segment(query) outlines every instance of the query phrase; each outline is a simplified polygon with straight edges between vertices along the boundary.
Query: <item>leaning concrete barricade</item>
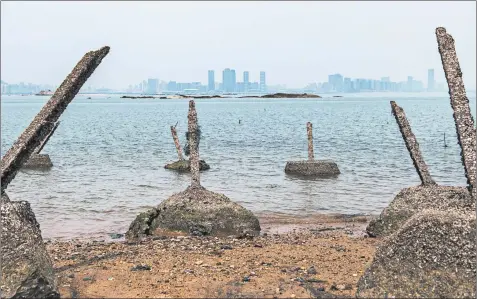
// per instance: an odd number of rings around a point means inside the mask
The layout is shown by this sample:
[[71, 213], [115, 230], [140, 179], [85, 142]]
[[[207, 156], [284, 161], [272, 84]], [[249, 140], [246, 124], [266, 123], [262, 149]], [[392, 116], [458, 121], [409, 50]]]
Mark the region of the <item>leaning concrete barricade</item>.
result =
[[455, 187], [440, 187], [448, 189], [448, 196], [433, 183], [413, 188], [422, 188], [419, 195], [411, 191], [394, 200], [388, 209], [399, 200], [404, 207], [406, 198], [414, 198], [410, 201], [416, 209], [401, 222], [401, 226], [392, 229], [377, 250], [373, 262], [358, 281], [357, 298], [406, 297], [437, 298], [476, 298], [475, 282], [477, 277], [476, 260], [477, 249], [475, 240], [477, 235], [475, 208], [476, 203], [475, 190], [475, 128], [468, 101], [462, 81], [462, 75], [455, 51], [453, 38], [441, 27], [436, 29], [437, 42], [448, 84], [459, 143], [462, 149], [461, 153], [468, 184], [467, 189]]
[[1, 241], [0, 245], [1, 257], [1, 269], [0, 292], [1, 298], [59, 298], [51, 261], [46, 250], [41, 234], [40, 227], [28, 202], [24, 201], [11, 201], [5, 192], [9, 183], [14, 179], [19, 170], [41, 144], [46, 141], [45, 137], [52, 132], [55, 124], [68, 105], [74, 98], [82, 86], [109, 52], [109, 47], [104, 47], [98, 50], [86, 53], [26, 129], [21, 135], [2, 159], [1, 188]]

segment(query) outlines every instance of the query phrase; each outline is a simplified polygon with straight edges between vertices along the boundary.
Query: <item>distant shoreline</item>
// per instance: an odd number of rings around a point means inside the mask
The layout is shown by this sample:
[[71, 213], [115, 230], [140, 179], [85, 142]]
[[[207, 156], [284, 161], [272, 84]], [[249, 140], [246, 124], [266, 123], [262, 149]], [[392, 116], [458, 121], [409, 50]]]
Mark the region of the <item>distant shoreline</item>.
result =
[[171, 96], [161, 96], [157, 97], [152, 95], [144, 96], [134, 96], [124, 95], [119, 98], [126, 99], [153, 99], [157, 98], [162, 99], [202, 99], [223, 98], [221, 99], [230, 98], [323, 98], [319, 95], [303, 93], [302, 94], [286, 93], [275, 93], [273, 94], [268, 94], [260, 96], [254, 96], [256, 95], [233, 97], [229, 96], [213, 95], [184, 95], [180, 94]]

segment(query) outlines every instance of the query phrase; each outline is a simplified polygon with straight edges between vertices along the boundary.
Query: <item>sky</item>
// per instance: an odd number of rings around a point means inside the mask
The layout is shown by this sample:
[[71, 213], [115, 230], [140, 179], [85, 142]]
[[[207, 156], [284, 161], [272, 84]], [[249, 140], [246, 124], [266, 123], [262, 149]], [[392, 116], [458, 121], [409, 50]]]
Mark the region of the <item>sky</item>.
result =
[[234, 1], [226, 2], [187, 2], [183, 1], [165, 2], [109, 1], [105, 2], [87, 1], [79, 2], [1, 1], [1, 79], [9, 83], [27, 82], [59, 85], [86, 52], [108, 45], [112, 50], [86, 84], [100, 87], [123, 88], [149, 78], [167, 81], [189, 82], [200, 81], [206, 85], [208, 69], [215, 69], [215, 81], [221, 81], [223, 68], [236, 69], [238, 81], [242, 81], [242, 71], [250, 71], [250, 81], [259, 81], [259, 71], [266, 71], [268, 85], [285, 84], [289, 87], [303, 87], [309, 83], [327, 81], [329, 74], [339, 73], [346, 77], [377, 79], [388, 76], [394, 81], [406, 81], [409, 75], [427, 84], [427, 69], [435, 68], [437, 82], [445, 82], [435, 35], [435, 28], [443, 25], [456, 41], [456, 47], [466, 87], [476, 89], [476, 1], [422, 2], [409, 1], [391, 2], [299, 1], [281, 2]]

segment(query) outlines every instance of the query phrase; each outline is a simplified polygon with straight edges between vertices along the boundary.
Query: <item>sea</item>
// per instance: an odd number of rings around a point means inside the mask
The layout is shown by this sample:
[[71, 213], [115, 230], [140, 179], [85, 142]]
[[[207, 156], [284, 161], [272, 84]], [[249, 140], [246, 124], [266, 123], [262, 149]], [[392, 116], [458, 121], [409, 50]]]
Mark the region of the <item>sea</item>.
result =
[[[466, 182], [448, 93], [362, 93], [306, 99], [265, 99], [253, 98], [195, 99], [201, 133], [200, 157], [210, 165], [210, 170], [200, 173], [201, 184], [211, 191], [221, 193], [259, 215], [284, 215], [298, 218], [321, 214], [378, 215], [401, 189], [421, 184], [391, 111], [390, 101], [394, 100], [404, 109], [431, 174], [438, 184], [465, 186]], [[21, 170], [6, 190], [11, 200], [24, 200], [30, 203], [42, 230], [43, 237], [64, 239], [106, 236], [111, 233], [124, 233], [137, 214], [157, 205], [175, 193], [184, 190], [190, 183], [190, 175], [165, 169], [163, 165], [177, 160], [177, 154], [169, 127], [177, 124], [180, 143], [184, 146], [187, 127], [188, 99], [124, 99], [117, 95], [77, 95], [60, 118], [61, 123], [41, 153], [49, 154], [54, 165], [49, 171]], [[49, 98], [42, 96], [1, 96], [1, 155], [3, 156], [29, 124]], [[330, 159], [337, 163], [342, 174], [335, 178], [305, 179], [286, 175], [284, 169], [287, 161], [307, 160], [307, 137], [306, 124], [312, 121], [315, 159]], [[475, 120], [476, 94], [471, 92], [468, 95]]]

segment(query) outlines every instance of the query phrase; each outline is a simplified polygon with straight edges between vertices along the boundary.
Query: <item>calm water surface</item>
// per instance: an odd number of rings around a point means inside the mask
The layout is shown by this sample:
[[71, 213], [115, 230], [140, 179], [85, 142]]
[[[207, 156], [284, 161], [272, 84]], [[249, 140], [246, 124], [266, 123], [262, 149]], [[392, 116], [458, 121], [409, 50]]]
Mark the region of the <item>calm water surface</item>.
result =
[[[199, 122], [203, 132], [200, 154], [212, 168], [201, 174], [202, 184], [211, 191], [219, 192], [257, 213], [283, 213], [299, 216], [319, 213], [378, 214], [402, 188], [420, 183], [391, 111], [389, 101], [394, 100], [405, 110], [431, 172], [437, 182], [443, 185], [466, 185], [449, 97], [445, 94], [429, 97], [398, 94], [389, 95], [364, 95], [317, 99], [210, 99], [196, 100]], [[184, 144], [187, 125], [188, 100], [132, 100], [101, 96], [77, 96], [61, 117], [61, 124], [43, 151], [51, 156], [54, 166], [49, 172], [21, 171], [7, 189], [11, 200], [26, 200], [30, 202], [41, 226], [44, 237], [80, 237], [125, 231], [136, 214], [158, 204], [176, 192], [182, 191], [189, 185], [189, 174], [178, 174], [163, 168], [166, 163], [178, 160], [169, 127], [178, 123], [179, 140]], [[7, 151], [48, 99], [44, 97], [26, 97], [2, 96], [1, 109], [1, 143], [2, 155]], [[313, 122], [316, 159], [333, 159], [343, 173], [336, 179], [302, 180], [287, 176], [284, 172], [286, 161], [307, 159], [307, 154], [306, 121]], [[475, 119], [475, 94], [469, 94]], [[448, 145], [446, 149], [443, 145], [444, 132]]]

